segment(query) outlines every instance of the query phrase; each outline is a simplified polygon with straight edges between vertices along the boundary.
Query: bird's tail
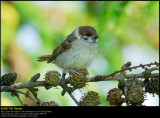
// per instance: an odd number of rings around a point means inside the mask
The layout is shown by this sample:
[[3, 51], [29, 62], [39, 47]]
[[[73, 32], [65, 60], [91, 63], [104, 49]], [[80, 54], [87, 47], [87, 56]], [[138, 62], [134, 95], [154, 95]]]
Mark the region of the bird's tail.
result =
[[49, 61], [47, 60], [52, 56], [50, 55], [43, 55], [37, 58], [39, 59], [37, 61], [41, 62], [45, 61]]

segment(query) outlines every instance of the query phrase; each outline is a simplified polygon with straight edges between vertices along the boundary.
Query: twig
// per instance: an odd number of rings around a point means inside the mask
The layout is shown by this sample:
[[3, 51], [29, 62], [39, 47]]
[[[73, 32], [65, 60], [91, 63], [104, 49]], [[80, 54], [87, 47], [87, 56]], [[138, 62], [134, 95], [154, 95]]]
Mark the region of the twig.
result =
[[[77, 106], [79, 106], [79, 103], [76, 98], [73, 96], [73, 94], [72, 94], [71, 90], [65, 82], [61, 82], [60, 85], [63, 88], [62, 94], [65, 94], [66, 91], [77, 105]], [[64, 92], [64, 93], [63, 93]]]
[[79, 102], [77, 100], [73, 95], [72, 93], [67, 91], [67, 92], [77, 105], [78, 106], [79, 106]]
[[145, 68], [146, 66], [149, 67], [152, 65], [160, 66], [159, 65], [159, 63], [157, 62], [153, 62], [155, 63], [145, 64], [143, 65], [141, 64], [137, 66], [129, 67], [122, 69], [118, 71], [116, 71], [108, 75], [105, 75], [105, 78], [110, 77], [116, 76], [115, 75], [115, 74], [119, 73], [123, 74], [122, 73], [127, 70], [132, 71], [132, 69], [136, 69], [142, 67], [140, 68]]
[[37, 100], [33, 98], [28, 94], [24, 92], [17, 89], [15, 89], [15, 93], [16, 92], [20, 93], [24, 95], [33, 101], [37, 104], [39, 102]]
[[126, 99], [127, 93], [127, 86], [125, 84], [124, 89], [124, 94], [125, 98], [126, 106], [130, 106], [129, 105], [127, 98]]
[[[101, 81], [116, 80], [122, 80], [123, 78], [127, 79], [134, 78], [144, 78], [144, 75], [142, 74], [127, 74], [126, 73], [125, 78], [123, 74], [120, 74], [116, 75], [112, 77], [110, 76], [109, 78], [108, 75], [101, 75], [93, 77], [89, 77], [88, 80], [88, 82], [94, 82]], [[159, 77], [159, 73], [153, 73], [149, 76], [152, 77]]]
[[20, 95], [14, 95], [17, 97], [23, 107], [23, 104], [19, 96]]

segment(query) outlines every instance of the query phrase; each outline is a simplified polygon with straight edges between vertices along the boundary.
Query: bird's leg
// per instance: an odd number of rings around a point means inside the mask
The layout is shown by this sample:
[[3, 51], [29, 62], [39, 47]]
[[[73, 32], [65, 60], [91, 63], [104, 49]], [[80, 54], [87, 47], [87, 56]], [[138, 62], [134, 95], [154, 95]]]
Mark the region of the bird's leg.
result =
[[63, 90], [61, 94], [62, 94], [62, 97], [66, 92], [67, 84], [65, 84], [65, 77], [66, 73], [63, 72], [60, 83], [62, 88], [63, 88]]
[[65, 81], [65, 77], [66, 73], [63, 72], [61, 79], [61, 83], [64, 83]]
[[69, 88], [65, 82], [65, 77], [66, 73], [63, 72], [60, 83], [62, 88], [63, 88], [63, 90], [61, 94], [63, 97], [67, 91], [70, 95], [71, 93], [72, 88], [71, 90], [70, 86]]

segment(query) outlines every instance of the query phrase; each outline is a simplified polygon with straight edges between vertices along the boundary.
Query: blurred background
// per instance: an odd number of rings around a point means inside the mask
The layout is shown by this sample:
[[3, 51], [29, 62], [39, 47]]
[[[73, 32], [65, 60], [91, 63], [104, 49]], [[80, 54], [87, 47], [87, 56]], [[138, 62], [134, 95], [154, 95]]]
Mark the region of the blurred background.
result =
[[[52, 64], [41, 63], [36, 61], [38, 57], [44, 54], [51, 54], [54, 49], [76, 28], [79, 26], [85, 25], [94, 27], [97, 31], [99, 36], [99, 48], [97, 56], [92, 65], [88, 68], [89, 76], [108, 74], [120, 69], [123, 64], [131, 60], [133, 66], [139, 65], [140, 63], [145, 64], [156, 61], [159, 62], [159, 1], [65, 1], [6, 1], [8, 2], [1, 1], [1, 75], [10, 72], [15, 72], [19, 75], [15, 83], [28, 82], [32, 76], [37, 73], [41, 73], [41, 76], [39, 80], [44, 80], [44, 74], [50, 70], [56, 70], [62, 73], [62, 70]], [[100, 99], [102, 102], [101, 106], [107, 106], [106, 97], [109, 90], [117, 86], [118, 82], [114, 81], [108, 81], [104, 82], [91, 82], [84, 88], [80, 90], [75, 90], [74, 95], [79, 101], [86, 91], [97, 91], [100, 95]], [[54, 101], [61, 106], [74, 106], [76, 105], [69, 95], [61, 96], [62, 87], [52, 88], [47, 90], [43, 87], [39, 87], [38, 96], [42, 102]], [[3, 92], [1, 95], [1, 106], [22, 106], [18, 100], [17, 97], [12, 97], [10, 93]], [[159, 106], [159, 98], [156, 94], [153, 98], [153, 95], [147, 94], [147, 100], [143, 104], [150, 106]], [[20, 94], [20, 97], [24, 103], [32, 106], [36, 105], [31, 100]], [[142, 69], [137, 69], [129, 73], [141, 73]]]

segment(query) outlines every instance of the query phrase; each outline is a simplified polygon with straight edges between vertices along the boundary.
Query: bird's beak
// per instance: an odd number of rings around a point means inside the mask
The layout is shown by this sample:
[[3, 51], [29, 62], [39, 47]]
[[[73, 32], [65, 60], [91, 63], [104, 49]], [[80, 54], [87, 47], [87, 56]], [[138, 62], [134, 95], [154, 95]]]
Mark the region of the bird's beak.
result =
[[99, 38], [99, 35], [95, 34], [97, 35], [94, 35], [94, 38]]
[[99, 34], [98, 36], [97, 34], [93, 36], [92, 39], [94, 43], [97, 42], [97, 38], [99, 38]]

